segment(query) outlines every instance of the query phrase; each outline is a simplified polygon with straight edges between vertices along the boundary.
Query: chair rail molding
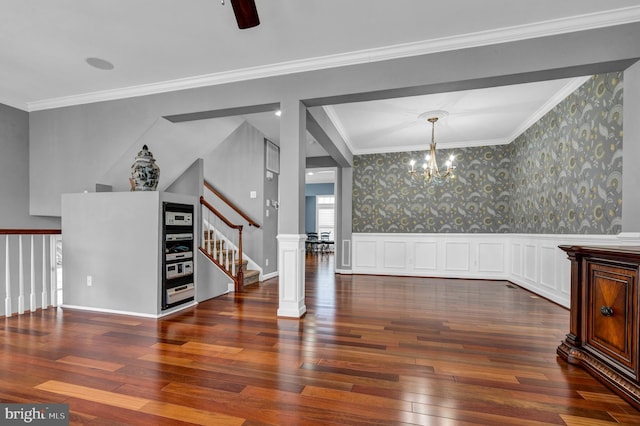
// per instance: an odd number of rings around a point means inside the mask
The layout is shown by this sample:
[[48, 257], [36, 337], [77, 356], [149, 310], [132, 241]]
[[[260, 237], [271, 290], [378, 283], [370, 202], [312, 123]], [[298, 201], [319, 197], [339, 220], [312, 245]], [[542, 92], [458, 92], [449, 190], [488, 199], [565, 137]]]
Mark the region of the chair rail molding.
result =
[[616, 235], [505, 234], [428, 234], [384, 233], [354, 233], [352, 239], [352, 274], [395, 275], [409, 276], [507, 280], [565, 307], [570, 307], [570, 263], [565, 253], [557, 247], [562, 244], [589, 245], [640, 245], [640, 236], [626, 234]]

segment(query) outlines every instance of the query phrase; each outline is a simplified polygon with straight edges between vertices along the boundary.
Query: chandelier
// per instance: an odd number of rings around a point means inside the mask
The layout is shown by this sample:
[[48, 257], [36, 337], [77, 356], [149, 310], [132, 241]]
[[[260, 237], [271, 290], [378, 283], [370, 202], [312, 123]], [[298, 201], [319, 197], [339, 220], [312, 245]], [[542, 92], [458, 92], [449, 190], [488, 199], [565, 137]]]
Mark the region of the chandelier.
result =
[[420, 170], [415, 168], [416, 162], [413, 158], [410, 163], [409, 175], [415, 180], [419, 180], [420, 177], [428, 183], [442, 184], [449, 177], [453, 177], [453, 172], [456, 166], [454, 164], [455, 157], [452, 153], [444, 165], [446, 170], [440, 173], [437, 163], [436, 154], [435, 131], [435, 123], [443, 116], [447, 114], [444, 110], [431, 113], [426, 113], [419, 116], [420, 119], [425, 119], [432, 124], [432, 137], [429, 152], [425, 157], [425, 161]]

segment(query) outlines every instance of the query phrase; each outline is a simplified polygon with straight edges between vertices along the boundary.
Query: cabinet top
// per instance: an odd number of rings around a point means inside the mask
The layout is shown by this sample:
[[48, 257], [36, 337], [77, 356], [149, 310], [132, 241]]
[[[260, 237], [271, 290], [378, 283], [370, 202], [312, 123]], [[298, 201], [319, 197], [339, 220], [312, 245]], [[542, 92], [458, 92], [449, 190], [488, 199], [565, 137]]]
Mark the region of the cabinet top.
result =
[[566, 245], [560, 245], [558, 247], [569, 254], [594, 255], [620, 257], [640, 258], [640, 246], [600, 246]]

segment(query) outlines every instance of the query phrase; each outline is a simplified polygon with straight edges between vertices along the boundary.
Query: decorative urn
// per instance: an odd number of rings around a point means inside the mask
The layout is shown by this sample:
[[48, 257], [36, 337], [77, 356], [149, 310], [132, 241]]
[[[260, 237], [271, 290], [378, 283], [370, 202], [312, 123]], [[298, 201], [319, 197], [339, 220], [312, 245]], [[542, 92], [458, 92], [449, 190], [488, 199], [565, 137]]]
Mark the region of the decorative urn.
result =
[[156, 190], [159, 180], [160, 170], [146, 144], [145, 144], [142, 149], [137, 155], [134, 162], [131, 167], [131, 191], [152, 191]]

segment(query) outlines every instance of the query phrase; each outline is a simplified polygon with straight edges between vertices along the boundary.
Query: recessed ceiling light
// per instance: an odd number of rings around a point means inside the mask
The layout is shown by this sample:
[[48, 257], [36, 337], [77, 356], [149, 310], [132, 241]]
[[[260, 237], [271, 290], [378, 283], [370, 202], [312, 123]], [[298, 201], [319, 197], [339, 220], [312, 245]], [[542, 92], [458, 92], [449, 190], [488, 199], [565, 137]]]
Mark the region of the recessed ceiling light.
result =
[[100, 58], [94, 57], [90, 57], [85, 59], [85, 62], [89, 65], [95, 68], [103, 70], [110, 70], [114, 69], [114, 65], [110, 62], [106, 60]]
[[275, 115], [279, 117], [280, 115], [281, 117], [281, 110], [277, 110], [276, 112], [275, 110]]
[[315, 173], [312, 172], [308, 172], [307, 175], [311, 176]]

